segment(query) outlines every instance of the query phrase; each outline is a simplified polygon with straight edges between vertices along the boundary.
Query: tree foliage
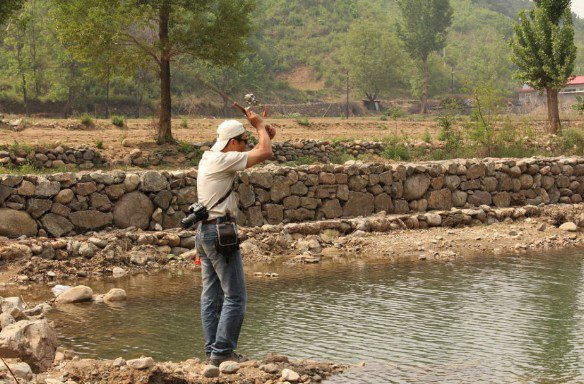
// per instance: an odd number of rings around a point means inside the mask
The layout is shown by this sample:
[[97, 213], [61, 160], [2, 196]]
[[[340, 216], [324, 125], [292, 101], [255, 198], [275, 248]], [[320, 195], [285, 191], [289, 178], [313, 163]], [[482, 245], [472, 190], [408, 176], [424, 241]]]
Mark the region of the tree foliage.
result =
[[246, 45], [246, 40], [251, 30], [251, 14], [253, 6], [252, 0], [207, 0], [203, 1], [168, 0], [56, 0], [56, 19], [60, 25], [58, 30], [62, 43], [69, 44], [67, 48], [79, 61], [96, 64], [103, 68], [107, 68], [107, 63], [111, 61], [135, 69], [147, 63], [155, 67], [159, 75], [161, 91], [160, 104], [160, 120], [158, 130], [158, 142], [173, 141], [170, 123], [171, 109], [171, 78], [170, 63], [180, 55], [187, 54], [196, 59], [205, 60], [218, 64], [232, 64], [239, 58]]
[[397, 37], [386, 29], [380, 29], [376, 23], [370, 22], [354, 23], [348, 32], [343, 53], [343, 61], [350, 74], [351, 81], [359, 91], [372, 101], [383, 95], [387, 96], [398, 87], [402, 87], [405, 82], [405, 67], [404, 52]]
[[25, 0], [2, 0], [0, 3], [0, 26], [6, 22], [13, 12], [21, 8]]
[[424, 74], [424, 84], [422, 98], [421, 112], [426, 114], [427, 108], [428, 86], [430, 79], [430, 74], [428, 66], [428, 57], [433, 52], [443, 49], [446, 43], [447, 31], [452, 22], [453, 9], [450, 5], [449, 0], [396, 0], [401, 12], [402, 19], [397, 25], [397, 31], [404, 44], [406, 50], [412, 59], [422, 63]]
[[[559, 90], [565, 86], [573, 71], [576, 57], [576, 47], [574, 43], [574, 31], [569, 0], [540, 0], [536, 2], [536, 8], [528, 12], [520, 12], [520, 20], [515, 27], [515, 32], [511, 45], [513, 56], [513, 61], [518, 68], [517, 78], [536, 89], [545, 90], [547, 94], [548, 104], [548, 116], [551, 132], [558, 132], [561, 127], [559, 115], [557, 95]], [[560, 10], [559, 5], [565, 7]]]

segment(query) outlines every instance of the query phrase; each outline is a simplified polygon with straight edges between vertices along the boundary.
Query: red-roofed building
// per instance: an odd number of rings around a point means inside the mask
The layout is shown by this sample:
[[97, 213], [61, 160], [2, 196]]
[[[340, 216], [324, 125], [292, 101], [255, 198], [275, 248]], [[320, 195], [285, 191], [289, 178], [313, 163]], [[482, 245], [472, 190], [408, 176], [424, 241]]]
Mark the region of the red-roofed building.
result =
[[[584, 76], [576, 76], [570, 80], [565, 87], [560, 90], [558, 96], [560, 104], [567, 103], [574, 103], [576, 100], [575, 96], [584, 96]], [[519, 100], [522, 105], [538, 105], [546, 103], [546, 92], [533, 89], [526, 84], [519, 92]]]

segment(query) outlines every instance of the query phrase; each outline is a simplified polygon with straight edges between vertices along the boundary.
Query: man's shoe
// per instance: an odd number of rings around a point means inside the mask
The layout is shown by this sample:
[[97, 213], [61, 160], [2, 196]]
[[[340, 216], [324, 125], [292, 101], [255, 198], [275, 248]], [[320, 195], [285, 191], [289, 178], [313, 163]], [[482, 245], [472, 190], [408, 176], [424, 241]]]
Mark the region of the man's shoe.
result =
[[212, 365], [217, 366], [226, 361], [233, 361], [239, 363], [244, 362], [248, 360], [245, 356], [234, 352], [231, 352], [230, 354], [223, 356], [216, 356], [211, 358], [209, 363]]

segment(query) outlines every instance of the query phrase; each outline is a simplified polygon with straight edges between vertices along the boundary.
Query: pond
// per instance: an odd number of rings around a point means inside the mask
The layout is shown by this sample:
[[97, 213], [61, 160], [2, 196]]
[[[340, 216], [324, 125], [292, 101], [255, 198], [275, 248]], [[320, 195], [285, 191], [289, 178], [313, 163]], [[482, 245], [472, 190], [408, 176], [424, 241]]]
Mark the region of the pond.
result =
[[[247, 277], [249, 299], [248, 312], [241, 335], [239, 351], [256, 360], [273, 351], [297, 358], [307, 358], [345, 363], [367, 362], [365, 367], [331, 379], [330, 383], [381, 382], [584, 382], [584, 300], [583, 251], [574, 250], [548, 254], [466, 260], [454, 262], [388, 263], [381, 261], [349, 260], [342, 264], [299, 266], [261, 267], [260, 272], [278, 272], [279, 278], [254, 277], [250, 269]], [[199, 305], [201, 280], [197, 270], [183, 273], [161, 273], [126, 277], [121, 279], [89, 282], [94, 291], [104, 293], [114, 286], [127, 290], [128, 300], [125, 305], [111, 306], [102, 303], [64, 306], [49, 315], [56, 322], [61, 343], [85, 357], [132, 358], [145, 354], [160, 360], [178, 361], [193, 357], [203, 357]]]

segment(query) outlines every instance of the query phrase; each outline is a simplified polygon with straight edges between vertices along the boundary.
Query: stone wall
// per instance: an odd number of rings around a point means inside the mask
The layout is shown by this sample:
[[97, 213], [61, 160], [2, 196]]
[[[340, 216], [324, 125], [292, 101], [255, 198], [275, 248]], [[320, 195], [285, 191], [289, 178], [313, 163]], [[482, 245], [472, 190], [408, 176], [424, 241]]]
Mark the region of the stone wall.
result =
[[20, 166], [28, 164], [40, 169], [45, 168], [57, 168], [64, 165], [74, 165], [81, 169], [91, 169], [105, 165], [108, 162], [100, 155], [99, 150], [86, 147], [78, 148], [71, 148], [60, 146], [52, 149], [43, 147], [31, 148], [18, 147], [12, 148], [0, 148], [0, 166]]
[[[344, 165], [312, 165], [292, 168], [271, 165], [241, 173], [237, 190], [241, 208], [240, 223], [249, 226], [364, 216], [380, 212], [403, 213], [485, 206], [503, 207], [557, 203], [581, 203], [584, 190], [584, 158], [532, 158], [521, 160], [466, 160], [408, 164], [385, 164], [349, 162]], [[178, 227], [190, 204], [196, 200], [196, 169], [173, 171], [64, 173], [43, 176], [29, 175], [0, 175], [0, 235], [9, 237], [46, 235], [58, 237], [110, 227], [127, 228], [131, 226], [152, 230]]]

